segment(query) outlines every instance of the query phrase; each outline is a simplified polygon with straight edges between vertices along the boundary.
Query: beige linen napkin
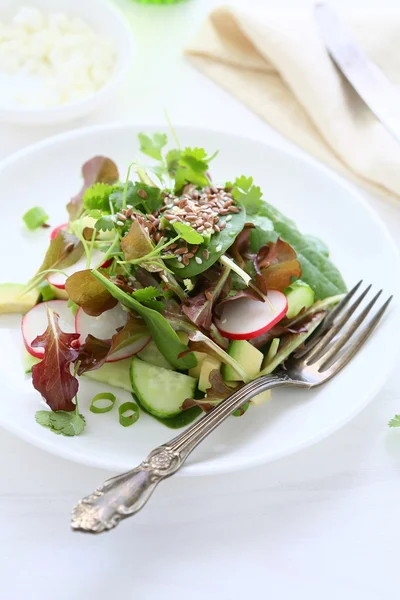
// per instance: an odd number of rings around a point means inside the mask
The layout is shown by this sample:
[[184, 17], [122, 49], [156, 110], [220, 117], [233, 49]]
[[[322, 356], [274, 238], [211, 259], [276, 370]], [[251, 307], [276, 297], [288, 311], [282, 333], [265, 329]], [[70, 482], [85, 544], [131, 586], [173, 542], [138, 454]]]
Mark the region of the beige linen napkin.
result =
[[[325, 50], [311, 11], [302, 17], [289, 14], [278, 16], [263, 8], [256, 13], [245, 13], [230, 7], [221, 7], [212, 12], [196, 38], [185, 51], [195, 66], [234, 95], [285, 136], [324, 163], [375, 192], [400, 200], [400, 146], [381, 125], [332, 63]], [[394, 84], [400, 83], [400, 16], [347, 20], [357, 42], [386, 74]]]

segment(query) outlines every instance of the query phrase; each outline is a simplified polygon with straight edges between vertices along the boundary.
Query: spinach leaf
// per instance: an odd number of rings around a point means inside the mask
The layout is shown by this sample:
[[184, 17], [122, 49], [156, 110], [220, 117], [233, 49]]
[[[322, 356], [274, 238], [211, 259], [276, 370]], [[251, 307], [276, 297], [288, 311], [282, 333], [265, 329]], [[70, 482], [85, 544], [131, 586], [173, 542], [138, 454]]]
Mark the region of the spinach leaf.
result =
[[123, 291], [103, 275], [97, 271], [93, 269], [92, 274], [113, 296], [117, 300], [140, 315], [145, 322], [151, 335], [159, 350], [164, 356], [176, 369], [185, 370], [193, 367], [197, 365], [197, 359], [193, 353], [186, 354], [180, 358], [178, 356], [188, 350], [187, 346], [183, 344], [167, 320], [157, 311], [144, 306], [127, 293]]
[[[188, 266], [182, 268], [182, 264], [174, 259], [168, 260], [168, 266], [176, 274], [183, 278], [189, 278], [205, 271], [219, 259], [233, 243], [238, 234], [243, 228], [246, 221], [246, 213], [243, 207], [239, 213], [232, 214], [232, 219], [226, 223], [226, 227], [220, 232], [212, 235], [208, 244], [204, 243], [200, 245], [194, 257], [190, 261]], [[205, 259], [203, 255], [204, 250], [209, 251], [209, 258]], [[196, 260], [196, 256], [201, 261], [200, 265]], [[221, 216], [221, 222], [227, 219]]]
[[[127, 186], [126, 197], [126, 204], [134, 207], [141, 206], [146, 213], [152, 213], [162, 207], [161, 191], [160, 189], [142, 182], [137, 182], [133, 183], [129, 181]], [[117, 210], [121, 210], [123, 206], [124, 186], [111, 192], [110, 199]]]
[[258, 227], [251, 232], [252, 249], [257, 250], [256, 244], [264, 244], [270, 241], [276, 241], [277, 237], [281, 238], [292, 246], [296, 252], [302, 268], [302, 280], [309, 284], [315, 292], [317, 300], [345, 292], [347, 288], [339, 271], [328, 257], [326, 246], [319, 242], [314, 237], [301, 234], [293, 221], [285, 216], [264, 200], [258, 215], [269, 218], [273, 225], [274, 231], [264, 231]]

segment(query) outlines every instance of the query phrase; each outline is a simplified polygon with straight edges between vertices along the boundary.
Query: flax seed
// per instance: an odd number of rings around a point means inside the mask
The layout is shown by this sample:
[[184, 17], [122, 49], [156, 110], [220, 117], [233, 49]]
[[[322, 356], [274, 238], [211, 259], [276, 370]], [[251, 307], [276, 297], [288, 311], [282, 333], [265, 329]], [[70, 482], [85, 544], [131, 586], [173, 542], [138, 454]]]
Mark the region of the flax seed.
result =
[[203, 230], [204, 231], [205, 228], [204, 225], [201, 225], [201, 226], [197, 228], [197, 230], [200, 234]]
[[187, 259], [193, 258], [194, 254], [191, 252], [188, 253], [183, 256], [187, 258], [189, 258]]
[[198, 249], [198, 245], [194, 245], [191, 250], [191, 252], [196, 253]]
[[225, 221], [224, 223], [223, 221], [219, 226], [220, 230], [221, 230], [225, 229], [226, 225]]
[[229, 212], [231, 213], [235, 213], [235, 214], [240, 212], [240, 208], [236, 206], [230, 206], [229, 208]]
[[208, 260], [209, 256], [209, 251], [205, 249], [204, 248], [202, 255], [205, 260]]
[[188, 252], [188, 248], [186, 247], [182, 247], [180, 248], [176, 249], [174, 253], [178, 255], [184, 254]]
[[182, 262], [184, 266], [188, 266], [189, 264], [189, 257], [188, 259], [187, 255], [184, 255], [182, 259]]

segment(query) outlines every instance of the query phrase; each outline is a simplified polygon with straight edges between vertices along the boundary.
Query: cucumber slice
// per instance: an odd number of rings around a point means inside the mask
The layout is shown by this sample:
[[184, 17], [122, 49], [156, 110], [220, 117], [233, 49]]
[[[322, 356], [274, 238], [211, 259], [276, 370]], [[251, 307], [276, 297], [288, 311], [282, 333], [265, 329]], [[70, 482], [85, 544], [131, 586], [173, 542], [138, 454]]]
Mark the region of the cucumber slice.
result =
[[[261, 365], [264, 357], [262, 353], [247, 341], [241, 340], [233, 340], [231, 343], [227, 351], [229, 355], [237, 361], [245, 370], [251, 379], [255, 378], [258, 374], [261, 368]], [[228, 365], [223, 364], [222, 373], [225, 381], [241, 381], [240, 376]]]
[[145, 362], [136, 357], [133, 357], [131, 367], [131, 380], [133, 389], [138, 398], [139, 402], [152, 414], [157, 417], [165, 418], [172, 417], [180, 413], [182, 404], [186, 399], [194, 396], [197, 380], [191, 377], [180, 373], [155, 366]]
[[172, 370], [174, 367], [169, 363], [158, 349], [158, 348], [154, 341], [150, 341], [141, 351], [137, 353], [137, 356], [144, 361], [153, 365], [163, 368]]
[[96, 370], [86, 372], [83, 376], [96, 381], [107, 384], [114, 387], [121, 388], [129, 392], [133, 392], [130, 376], [131, 357], [126, 359], [110, 363], [106, 363]]
[[288, 303], [288, 309], [286, 314], [286, 318], [291, 319], [297, 316], [301, 311], [301, 310], [309, 308], [314, 302], [315, 293], [309, 285], [300, 280], [297, 280], [284, 290], [284, 294], [286, 295]]

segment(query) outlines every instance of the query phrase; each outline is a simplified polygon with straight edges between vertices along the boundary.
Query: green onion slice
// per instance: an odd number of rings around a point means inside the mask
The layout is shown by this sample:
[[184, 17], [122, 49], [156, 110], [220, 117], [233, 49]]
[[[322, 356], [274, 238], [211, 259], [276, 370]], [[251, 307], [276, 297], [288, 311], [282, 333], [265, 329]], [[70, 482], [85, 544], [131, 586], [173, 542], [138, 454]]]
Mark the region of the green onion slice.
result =
[[[103, 392], [98, 394], [92, 399], [90, 407], [90, 411], [97, 414], [109, 412], [114, 406], [116, 400], [116, 396], [112, 393], [107, 392]], [[95, 404], [99, 401], [103, 401], [105, 400], [110, 402], [104, 406], [98, 406]]]
[[119, 406], [119, 421], [122, 426], [127, 427], [135, 423], [139, 418], [139, 406], [134, 402], [129, 401], [124, 403]]

